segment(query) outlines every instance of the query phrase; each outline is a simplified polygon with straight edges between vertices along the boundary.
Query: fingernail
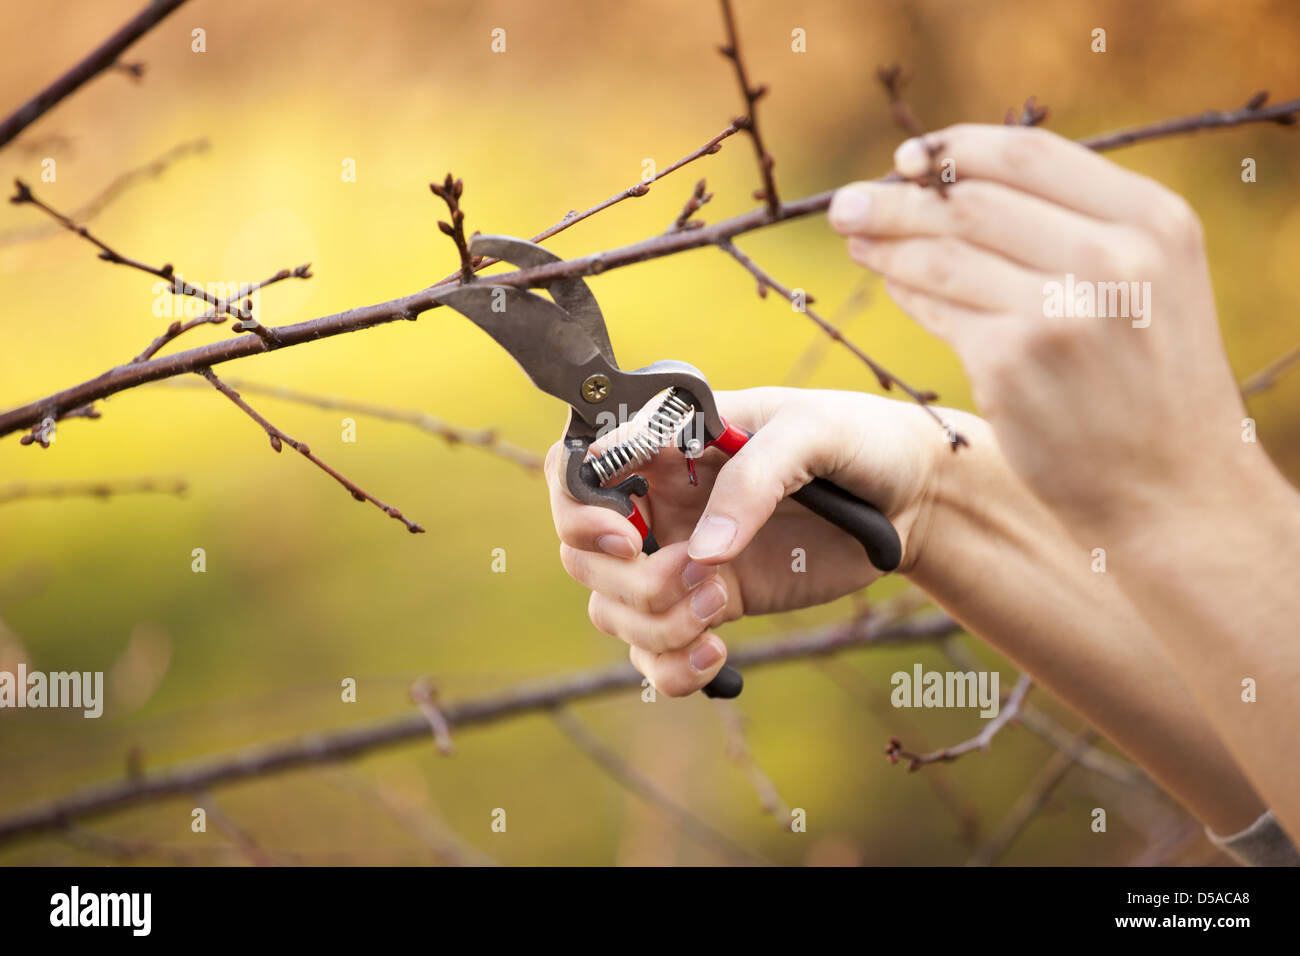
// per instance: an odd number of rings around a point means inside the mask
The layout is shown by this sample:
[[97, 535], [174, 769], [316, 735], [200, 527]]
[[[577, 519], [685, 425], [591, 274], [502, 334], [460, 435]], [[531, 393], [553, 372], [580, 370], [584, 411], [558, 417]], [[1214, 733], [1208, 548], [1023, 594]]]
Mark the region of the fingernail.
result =
[[724, 651], [717, 637], [709, 636], [701, 645], [691, 652], [689, 659], [692, 667], [696, 672], [704, 672], [710, 669], [724, 657]]
[[727, 598], [726, 588], [719, 582], [713, 582], [702, 586], [692, 594], [690, 605], [692, 613], [700, 623], [706, 622], [725, 606]]
[[617, 534], [604, 534], [596, 539], [596, 547], [604, 553], [623, 558], [630, 558], [636, 555], [637, 549], [627, 537]]
[[896, 171], [905, 177], [918, 177], [927, 172], [930, 167], [931, 158], [927, 147], [921, 138], [913, 138], [905, 141], [897, 148], [894, 154], [894, 162]]
[[699, 564], [692, 561], [685, 566], [682, 575], [688, 590], [694, 588], [717, 573], [717, 567]]
[[737, 531], [737, 523], [728, 517], [719, 515], [709, 515], [702, 519], [692, 534], [688, 547], [688, 555], [694, 559], [708, 558], [725, 552], [734, 538]]
[[836, 191], [827, 215], [833, 228], [842, 233], [863, 228], [868, 224], [872, 200], [865, 190], [859, 187], [849, 186]]

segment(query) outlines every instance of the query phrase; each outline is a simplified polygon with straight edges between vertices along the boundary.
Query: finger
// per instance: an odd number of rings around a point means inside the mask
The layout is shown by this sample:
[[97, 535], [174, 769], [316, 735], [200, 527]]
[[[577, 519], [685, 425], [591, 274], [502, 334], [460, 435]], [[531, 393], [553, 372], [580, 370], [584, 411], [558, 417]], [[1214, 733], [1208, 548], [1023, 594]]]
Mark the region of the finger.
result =
[[557, 442], [547, 454], [544, 467], [547, 483], [553, 520], [557, 534], [564, 544], [579, 550], [607, 554], [625, 560], [633, 558], [640, 553], [642, 545], [639, 534], [627, 519], [610, 509], [578, 503], [569, 493], [559, 472], [561, 444]]
[[685, 696], [706, 686], [717, 674], [726, 661], [726, 646], [718, 636], [710, 632], [705, 632], [697, 637], [689, 646], [667, 653], [655, 654], [634, 646], [630, 649], [630, 657], [633, 664], [651, 683], [657, 691], [671, 697]]
[[694, 561], [711, 565], [730, 561], [743, 550], [784, 498], [813, 480], [813, 465], [825, 464], [825, 448], [835, 444], [834, 426], [823, 419], [815, 405], [787, 404], [752, 436], [739, 452], [723, 465], [717, 475], [705, 509], [688, 543], [688, 554]]
[[698, 564], [689, 560], [685, 541], [663, 547], [654, 554], [637, 561], [577, 549], [561, 543], [561, 561], [568, 574], [581, 584], [593, 591], [597, 591], [645, 613], [659, 614], [669, 610], [692, 590], [717, 573], [717, 567]]
[[1098, 220], [1000, 183], [961, 179], [944, 194], [912, 183], [853, 183], [838, 190], [829, 211], [829, 223], [841, 234], [896, 238], [927, 236], [952, 236], [1001, 255], [1029, 269], [1045, 273], [1112, 274], [1142, 237], [1128, 227]]
[[961, 354], [965, 354], [965, 344], [972, 339], [987, 335], [991, 322], [1009, 318], [1006, 313], [982, 311], [932, 295], [924, 289], [907, 285], [894, 279], [886, 279], [885, 286], [887, 293], [904, 311], [928, 331], [949, 343]]
[[592, 592], [588, 610], [593, 625], [603, 633], [619, 638], [629, 644], [654, 653], [663, 653], [685, 647], [698, 637], [710, 623], [716, 623], [739, 614], [728, 615], [728, 606], [731, 599], [726, 585], [720, 577], [712, 577], [662, 614], [647, 613], [599, 592]]
[[960, 124], [902, 143], [895, 152], [895, 164], [904, 175], [919, 164], [928, 169], [931, 151], [937, 164], [951, 159], [958, 182], [975, 179], [999, 182], [1098, 219], [1142, 226], [1151, 216], [1164, 217], [1173, 194], [1151, 180], [1115, 164], [1086, 147], [1041, 128], [979, 124]]
[[848, 242], [849, 253], [855, 262], [872, 269], [883, 276], [911, 286], [926, 288], [939, 297], [980, 309], [1011, 309], [1041, 300], [1043, 284], [1051, 278], [1046, 274], [1033, 272], [998, 255], [952, 237], [877, 240], [854, 236]]

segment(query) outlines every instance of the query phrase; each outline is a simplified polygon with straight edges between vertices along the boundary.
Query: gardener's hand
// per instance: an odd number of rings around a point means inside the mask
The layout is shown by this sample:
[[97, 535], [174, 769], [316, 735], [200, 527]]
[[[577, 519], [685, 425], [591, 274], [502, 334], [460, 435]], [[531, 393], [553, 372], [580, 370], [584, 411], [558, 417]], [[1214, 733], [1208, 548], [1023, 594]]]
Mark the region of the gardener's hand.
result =
[[[939, 168], [949, 161], [957, 179], [943, 198], [937, 190], [906, 183], [856, 183], [839, 190], [830, 209], [830, 223], [848, 238], [851, 257], [885, 276], [887, 290], [907, 312], [956, 349], [972, 381], [977, 404], [992, 424], [1011, 467], [1074, 529], [1110, 530], [1133, 526], [1153, 503], [1184, 511], [1207, 490], [1230, 483], [1240, 465], [1254, 463], [1257, 446], [1241, 442], [1242, 405], [1221, 346], [1200, 225], [1189, 205], [1173, 192], [1049, 131], [1028, 128], [961, 125], [903, 143], [894, 155], [897, 168], [908, 177], [927, 170], [931, 145]], [[1088, 303], [1068, 294], [1099, 293], [1096, 317], [1078, 317]]]
[[[685, 459], [675, 447], [666, 447], [652, 463], [639, 469], [650, 481], [649, 499], [636, 499], [662, 548], [652, 556], [640, 555], [641, 540], [627, 519], [608, 509], [580, 504], [569, 495], [558, 472], [560, 444], [551, 448], [545, 466], [564, 567], [573, 578], [593, 591], [588, 611], [595, 627], [630, 644], [632, 662], [663, 694], [686, 695], [706, 685], [724, 664], [726, 646], [709, 628], [736, 618], [820, 604], [855, 591], [879, 576], [854, 538], [785, 497], [819, 475], [875, 504], [894, 524], [904, 545], [903, 572], [916, 562], [930, 483], [938, 456], [950, 456], [943, 431], [916, 406], [857, 393], [765, 388], [715, 394], [724, 419], [755, 434], [732, 460], [713, 450], [697, 461], [698, 487], [690, 486]], [[603, 438], [598, 448], [627, 433], [627, 427]]]

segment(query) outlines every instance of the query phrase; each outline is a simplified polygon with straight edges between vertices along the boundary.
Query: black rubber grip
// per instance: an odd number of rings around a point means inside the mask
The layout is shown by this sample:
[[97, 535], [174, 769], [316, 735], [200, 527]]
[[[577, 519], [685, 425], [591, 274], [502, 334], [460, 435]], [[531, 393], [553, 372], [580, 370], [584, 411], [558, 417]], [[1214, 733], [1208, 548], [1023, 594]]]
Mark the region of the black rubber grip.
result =
[[902, 559], [902, 545], [896, 530], [888, 519], [874, 506], [830, 481], [819, 477], [789, 497], [853, 536], [862, 544], [873, 566], [883, 572], [891, 572], [897, 569]]
[[[711, 698], [731, 699], [737, 697], [743, 689], [743, 677], [737, 669], [725, 664], [718, 673], [703, 689], [704, 694]], [[657, 552], [660, 547], [652, 532], [648, 532], [643, 541], [642, 552], [648, 555]]]

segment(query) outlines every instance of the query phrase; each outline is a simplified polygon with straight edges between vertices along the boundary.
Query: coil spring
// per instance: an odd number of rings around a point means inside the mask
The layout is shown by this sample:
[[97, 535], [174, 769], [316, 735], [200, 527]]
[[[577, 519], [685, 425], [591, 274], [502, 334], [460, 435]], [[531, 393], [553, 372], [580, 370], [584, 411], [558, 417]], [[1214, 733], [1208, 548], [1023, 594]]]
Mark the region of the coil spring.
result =
[[627, 439], [604, 452], [588, 459], [602, 485], [606, 485], [652, 460], [662, 448], [672, 442], [681, 426], [693, 409], [691, 405], [677, 396], [674, 389], [670, 389], [664, 398], [651, 415], [646, 426]]

